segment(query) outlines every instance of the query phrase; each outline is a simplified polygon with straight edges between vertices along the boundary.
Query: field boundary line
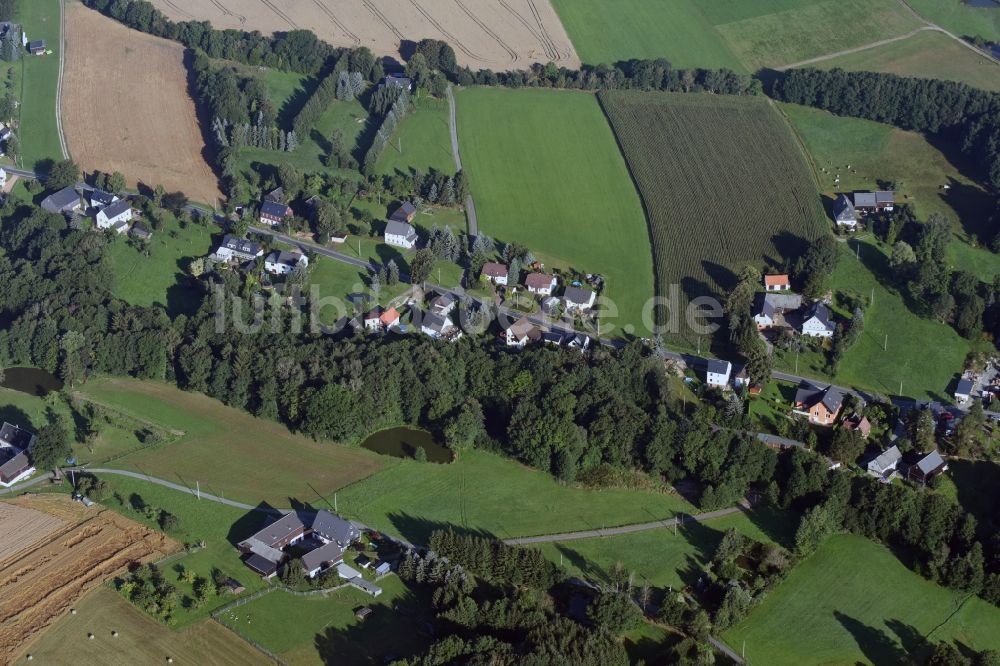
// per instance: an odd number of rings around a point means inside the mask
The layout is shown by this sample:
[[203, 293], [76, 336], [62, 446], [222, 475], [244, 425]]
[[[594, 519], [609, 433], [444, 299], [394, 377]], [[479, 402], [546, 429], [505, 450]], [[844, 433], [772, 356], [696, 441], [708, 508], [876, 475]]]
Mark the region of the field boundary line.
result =
[[818, 191], [822, 193], [822, 183], [819, 176], [818, 168], [812, 155], [805, 143], [804, 139], [798, 131], [794, 124], [781, 107], [774, 102], [770, 97], [767, 97], [768, 102], [772, 107], [782, 118], [791, 133], [794, 137], [797, 144], [804, 155], [812, 173]]
[[138, 416], [126, 409], [119, 406], [115, 406], [94, 398], [79, 391], [74, 391], [73, 395], [84, 401], [118, 413], [126, 417], [148, 426], [164, 430], [169, 433], [179, 437], [186, 436], [186, 432], [155, 421]]
[[57, 81], [55, 108], [56, 121], [58, 138], [60, 143], [63, 159], [71, 159], [64, 133], [61, 114], [63, 81], [65, 60], [65, 0], [60, 0], [59, 5], [60, 10], [59, 33], [59, 69]]

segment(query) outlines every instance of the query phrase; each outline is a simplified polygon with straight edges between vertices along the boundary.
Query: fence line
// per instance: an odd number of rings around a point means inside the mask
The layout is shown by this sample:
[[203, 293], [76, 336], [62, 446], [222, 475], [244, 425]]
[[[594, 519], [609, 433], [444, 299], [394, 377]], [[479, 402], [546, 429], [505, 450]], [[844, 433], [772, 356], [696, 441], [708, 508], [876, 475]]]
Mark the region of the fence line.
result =
[[238, 637], [274, 661], [282, 666], [289, 666], [286, 662], [258, 642], [244, 635], [235, 628], [213, 615], [212, 619], [228, 630], [232, 632]]

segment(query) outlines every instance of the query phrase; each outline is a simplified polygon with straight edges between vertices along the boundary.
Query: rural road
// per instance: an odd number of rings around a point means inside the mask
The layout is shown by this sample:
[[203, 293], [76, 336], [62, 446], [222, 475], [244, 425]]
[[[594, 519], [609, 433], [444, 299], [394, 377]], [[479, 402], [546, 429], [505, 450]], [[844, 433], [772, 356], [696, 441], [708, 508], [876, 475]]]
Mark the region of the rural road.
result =
[[[449, 126], [451, 146], [453, 158], [456, 166], [456, 171], [462, 171], [463, 169], [460, 153], [457, 126], [457, 109], [452, 87], [450, 84], [446, 90], [446, 94], [449, 106]], [[473, 236], [478, 236], [478, 223], [474, 201], [472, 195], [468, 194], [466, 198], [465, 205], [468, 223], [468, 233]]]
[[691, 522], [701, 522], [729, 515], [747, 510], [748, 506], [741, 505], [695, 515], [681, 515], [675, 518], [645, 523], [626, 525], [618, 527], [574, 532], [507, 539], [503, 542], [509, 545], [528, 545], [542, 543], [558, 542], [614, 536], [661, 529], [668, 529]]
[[958, 42], [978, 55], [1000, 66], [1000, 61], [991, 54], [981, 50], [968, 42], [937, 24], [929, 21], [912, 8], [905, 0], [899, 0], [900, 4], [913, 16], [925, 25], [902, 35], [873, 42], [856, 47], [846, 49], [775, 68], [779, 71], [807, 66], [839, 57], [872, 49], [892, 43], [905, 40], [925, 31], [939, 32]]
[[63, 159], [69, 159], [70, 155], [64, 133], [61, 115], [61, 100], [63, 84], [65, 59], [65, 0], [60, 0], [59, 7], [60, 11], [59, 40], [59, 69], [57, 81], [57, 85], [55, 105], [56, 105], [55, 112], [58, 136], [61, 148]]

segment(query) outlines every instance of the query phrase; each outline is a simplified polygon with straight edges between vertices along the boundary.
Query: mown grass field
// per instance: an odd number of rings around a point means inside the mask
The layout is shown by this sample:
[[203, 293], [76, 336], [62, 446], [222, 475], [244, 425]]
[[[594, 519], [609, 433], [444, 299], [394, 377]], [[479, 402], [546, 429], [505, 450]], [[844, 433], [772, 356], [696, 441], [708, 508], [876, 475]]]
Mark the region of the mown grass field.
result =
[[338, 492], [338, 505], [341, 512], [373, 527], [421, 543], [436, 528], [452, 525], [456, 528], [487, 532], [502, 538], [591, 529], [669, 518], [679, 512], [695, 513], [694, 508], [677, 494], [622, 490], [586, 490], [560, 484], [549, 475], [495, 455], [480, 451], [468, 451], [452, 464], [443, 465], [394, 460], [385, 470]]
[[383, 459], [366, 451], [313, 440], [290, 432], [278, 423], [259, 419], [200, 394], [181, 391], [167, 384], [108, 378], [91, 381], [80, 389], [82, 393], [100, 403], [109, 405], [131, 416], [149, 421], [167, 429], [183, 431], [184, 435], [169, 445], [142, 451], [114, 461], [115, 467], [136, 471], [193, 487], [199, 482], [202, 491], [254, 504], [263, 501], [280, 508], [292, 506], [293, 501], [312, 502], [346, 485], [364, 478], [382, 468]]
[[924, 31], [905, 39], [868, 50], [842, 56], [818, 63], [813, 66], [824, 69], [839, 68], [850, 71], [875, 71], [915, 77], [957, 81], [985, 90], [1000, 91], [1000, 64], [976, 53], [942, 33], [935, 31]]
[[1000, 41], [1000, 8], [992, 7], [974, 7], [964, 2], [943, 2], [939, 0], [908, 0], [908, 4], [912, 7], [924, 18], [938, 24], [959, 36], [982, 36], [985, 40]]
[[621, 0], [611, 3], [600, 0], [554, 0], [553, 4], [583, 62], [592, 64], [616, 62], [633, 58], [667, 58], [675, 67], [729, 68], [738, 71], [755, 71], [762, 67], [775, 67], [906, 33], [922, 24], [894, 0], [757, 0], [753, 2], [738, 0], [662, 0], [658, 2], [639, 0]]
[[[863, 240], [853, 238], [848, 245], [843, 246], [840, 261], [830, 281], [830, 287], [836, 294], [850, 294], [866, 302], [864, 331], [858, 343], [844, 354], [836, 375], [831, 378], [826, 375], [825, 357], [817, 352], [802, 353], [799, 358], [798, 374], [836, 380], [840, 384], [864, 388], [887, 395], [898, 395], [902, 381], [903, 395], [924, 399], [950, 401], [947, 389], [961, 369], [965, 356], [972, 347], [971, 343], [960, 336], [948, 325], [919, 317], [910, 310], [902, 296], [887, 287], [891, 282], [887, 248], [868, 237]], [[775, 356], [775, 366], [782, 370], [795, 371], [795, 353], [783, 352], [778, 349]], [[851, 313], [840, 311], [839, 316], [846, 318]], [[867, 305], [873, 294], [875, 299], [871, 305]]]
[[[278, 590], [224, 614], [221, 619], [244, 635], [277, 654], [287, 663], [294, 666], [333, 664], [381, 664], [386, 657], [409, 655], [421, 649], [428, 641], [419, 631], [418, 617], [403, 614], [394, 608], [398, 604], [417, 610], [429, 602], [410, 590], [395, 574], [378, 580], [384, 592], [376, 599], [354, 588], [348, 588], [323, 596], [300, 597]], [[354, 617], [355, 610], [361, 606], [370, 607], [374, 612], [361, 623]]]
[[907, 656], [926, 657], [926, 636], [933, 631], [931, 641], [956, 641], [977, 650], [1000, 648], [1000, 610], [977, 598], [943, 588], [907, 569], [888, 549], [855, 535], [838, 535], [830, 538], [815, 554], [797, 566], [785, 581], [767, 595], [745, 620], [722, 635], [725, 642], [740, 652], [745, 640], [745, 654], [749, 663], [777, 665], [872, 663], [881, 664], [903, 663]]
[[778, 542], [788, 547], [796, 526], [788, 516], [763, 509], [760, 513], [740, 513], [700, 523], [689, 523], [678, 529], [676, 536], [671, 528], [611, 537], [541, 544], [536, 546], [548, 559], [563, 566], [569, 574], [600, 582], [611, 582], [613, 569], [618, 563], [628, 572], [634, 573], [636, 587], [648, 583], [655, 588], [665, 589], [669, 587], [676, 589], [696, 582], [702, 568], [711, 558], [726, 531], [732, 527], [752, 539], [764, 543]]
[[[180, 632], [172, 630], [149, 618], [107, 587], [98, 587], [77, 605], [77, 614], [65, 616], [44, 633], [27, 651], [36, 663], [47, 664], [89, 663], [116, 666], [162, 663], [170, 656], [176, 664], [209, 663], [224, 666], [265, 665], [273, 662], [240, 638], [217, 623], [207, 620]], [[87, 633], [94, 633], [94, 640], [87, 640]], [[112, 631], [118, 632], [117, 638], [112, 636]]]
[[214, 610], [232, 601], [231, 594], [211, 595], [201, 607], [189, 603], [194, 596], [191, 583], [180, 580], [178, 566], [211, 580], [213, 570], [218, 569], [244, 586], [250, 593], [267, 585], [258, 575], [245, 567], [234, 544], [268, 524], [273, 518], [262, 512], [253, 512], [199, 499], [192, 495], [137, 479], [111, 474], [98, 475], [107, 482], [113, 493], [102, 503], [107, 507], [154, 529], [161, 529], [141, 511], [135, 510], [134, 505], [145, 505], [170, 512], [179, 519], [178, 528], [168, 534], [172, 537], [188, 545], [204, 542], [205, 546], [164, 564], [161, 568], [165, 578], [177, 588], [180, 602], [174, 611], [171, 626], [178, 628], [189, 626], [208, 616]]
[[451, 149], [448, 105], [447, 100], [424, 96], [415, 104], [415, 109], [402, 120], [388, 145], [377, 163], [377, 172], [390, 175], [397, 172], [408, 173], [414, 170], [426, 173], [432, 170], [450, 174], [456, 171]]
[[[992, 197], [973, 180], [975, 170], [958, 155], [957, 148], [946, 143], [932, 144], [921, 135], [872, 121], [836, 116], [822, 110], [782, 103], [779, 107], [788, 118], [810, 154], [827, 204], [831, 205], [838, 191], [875, 190], [879, 180], [895, 181], [898, 186], [897, 201], [913, 206], [917, 217], [923, 220], [936, 211], [952, 220], [956, 235], [948, 250], [952, 267], [975, 272], [983, 280], [991, 282], [994, 274], [1000, 271], [1000, 256], [976, 245], [974, 235], [987, 242], [995, 231], [984, 224], [994, 209]], [[839, 187], [833, 184], [837, 174], [841, 179]]]
[[607, 283], [604, 295], [616, 304], [619, 317], [602, 319], [602, 335], [621, 335], [627, 325], [640, 337], [651, 334], [642, 321], [642, 308], [653, 295], [653, 274], [648, 231], [641, 203], [607, 123], [594, 97], [580, 92], [475, 88], [457, 92], [459, 135], [462, 157], [476, 204], [480, 230], [501, 242], [517, 241], [525, 245], [550, 267], [571, 267], [582, 272], [604, 275]]
[[783, 120], [764, 99], [659, 93], [614, 92], [599, 95], [607, 113], [644, 200], [650, 220], [658, 295], [664, 296], [677, 287], [685, 299], [724, 292], [735, 281], [735, 273], [748, 263], [781, 266], [785, 258], [797, 256], [805, 244], [825, 232], [823, 211], [806, 159]]
[[114, 267], [116, 296], [133, 305], [148, 307], [161, 306], [172, 315], [183, 313], [190, 314], [196, 311], [201, 301], [202, 293], [185, 285], [189, 260], [210, 254], [213, 248], [213, 228], [201, 224], [189, 223], [182, 228], [174, 216], [165, 211], [157, 211], [163, 222], [162, 229], [154, 231], [151, 239], [143, 244], [131, 242], [124, 236], [116, 236], [109, 253]]
[[17, 3], [18, 13], [16, 18], [31, 41], [44, 39], [48, 48], [53, 53], [40, 56], [23, 55], [21, 65], [22, 69], [19, 117], [20, 123], [18, 134], [20, 141], [24, 167], [33, 168], [43, 159], [59, 160], [63, 156], [58, 136], [56, 116], [56, 97], [59, 73], [60, 0], [32, 0]]

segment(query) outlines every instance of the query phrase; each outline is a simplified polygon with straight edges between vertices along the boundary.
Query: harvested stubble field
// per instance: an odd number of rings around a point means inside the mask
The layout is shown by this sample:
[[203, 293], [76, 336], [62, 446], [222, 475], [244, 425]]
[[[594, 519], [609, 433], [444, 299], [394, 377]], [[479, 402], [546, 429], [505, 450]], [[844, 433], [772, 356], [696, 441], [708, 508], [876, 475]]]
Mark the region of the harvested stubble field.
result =
[[297, 29], [310, 29], [322, 39], [337, 46], [366, 46], [379, 55], [399, 56], [401, 42], [431, 38], [445, 40], [454, 48], [459, 63], [473, 68], [510, 69], [527, 67], [536, 62], [552, 62], [576, 69], [580, 61], [558, 17], [547, 0], [286, 0], [279, 2], [263, 0], [151, 0], [170, 19], [179, 21], [206, 20], [219, 29], [258, 30], [266, 34]]
[[0, 662], [9, 663], [38, 634], [66, 612], [68, 608], [88, 591], [123, 570], [131, 563], [155, 560], [175, 550], [179, 546], [167, 537], [108, 510], [96, 507], [87, 509], [63, 495], [29, 495], [6, 501], [2, 506], [4, 522], [9, 518], [22, 528], [11, 532], [5, 528], [0, 543], [0, 655]]
[[619, 91], [600, 93], [600, 100], [610, 120], [644, 201], [653, 239], [658, 296], [670, 294], [670, 285], [679, 284], [682, 298], [719, 293], [731, 286], [736, 271], [748, 263], [781, 266], [785, 257], [796, 256], [807, 242], [825, 232], [822, 204], [803, 152], [780, 115], [762, 98]]
[[84, 170], [121, 171], [133, 185], [142, 182], [152, 187], [161, 184], [169, 191], [182, 191], [194, 200], [212, 204], [221, 196], [215, 175], [203, 156], [204, 146], [193, 101], [188, 93], [184, 49], [181, 45], [135, 31], [76, 2], [66, 4], [66, 57], [61, 104], [62, 119], [71, 156]]

